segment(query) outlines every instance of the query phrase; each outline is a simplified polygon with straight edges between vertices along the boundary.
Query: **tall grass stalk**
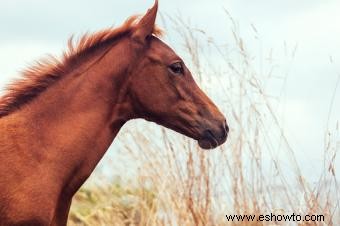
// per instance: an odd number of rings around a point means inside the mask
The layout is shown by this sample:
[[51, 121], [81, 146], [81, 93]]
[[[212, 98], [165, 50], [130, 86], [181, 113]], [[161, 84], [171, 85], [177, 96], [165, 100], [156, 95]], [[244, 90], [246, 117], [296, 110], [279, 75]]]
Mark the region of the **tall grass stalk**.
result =
[[[135, 127], [129, 127], [123, 130], [119, 137], [120, 161], [127, 168], [135, 168], [132, 181], [124, 180], [115, 180], [112, 185], [84, 188], [75, 196], [69, 221], [71, 225], [200, 225], [204, 226], [233, 225], [282, 225], [277, 222], [227, 222], [225, 214], [315, 214], [325, 214], [325, 222], [317, 222], [306, 224], [300, 221], [299, 225], [340, 225], [339, 190], [335, 160], [339, 151], [339, 124], [332, 130], [327, 131], [324, 152], [324, 170], [317, 184], [312, 184], [302, 172], [296, 157], [296, 153], [285, 134], [277, 108], [281, 96], [272, 96], [268, 93], [267, 86], [274, 79], [278, 79], [270, 62], [259, 72], [256, 59], [263, 56], [255, 56], [250, 53], [241, 35], [236, 21], [226, 11], [231, 27], [228, 38], [228, 45], [221, 45], [217, 43], [203, 31], [193, 28], [180, 19], [172, 19], [168, 29], [175, 29], [178, 37], [182, 38], [184, 57], [202, 87], [213, 97], [227, 117], [231, 128], [229, 139], [225, 145], [213, 151], [203, 151], [191, 140], [167, 130], [141, 122]], [[296, 50], [294, 46], [290, 55], [293, 59]], [[279, 77], [284, 82], [285, 75], [283, 71]], [[254, 36], [259, 37], [256, 29], [253, 25]], [[292, 222], [283, 225], [296, 225]], [[121, 178], [126, 177], [122, 171]], [[117, 161], [113, 159], [112, 166]]]

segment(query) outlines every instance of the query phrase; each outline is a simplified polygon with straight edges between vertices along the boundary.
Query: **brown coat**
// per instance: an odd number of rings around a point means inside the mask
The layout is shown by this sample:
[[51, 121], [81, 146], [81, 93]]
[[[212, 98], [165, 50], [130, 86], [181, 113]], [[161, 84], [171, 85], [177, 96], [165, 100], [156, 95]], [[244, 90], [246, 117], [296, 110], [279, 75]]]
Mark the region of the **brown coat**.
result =
[[136, 118], [142, 118], [155, 122], [198, 140], [202, 148], [213, 148], [223, 143], [226, 139], [228, 130], [224, 117], [210, 100], [198, 87], [181, 59], [165, 44], [157, 36], [161, 33], [154, 27], [158, 4], [156, 0], [154, 7], [137, 23], [135, 17], [130, 19], [121, 27], [107, 30], [83, 37], [75, 48], [71, 41], [62, 61], [50, 59], [26, 71], [22, 79], [10, 86], [6, 94], [0, 98], [0, 226], [29, 226], [66, 225], [68, 213], [73, 195], [90, 175], [126, 121]]

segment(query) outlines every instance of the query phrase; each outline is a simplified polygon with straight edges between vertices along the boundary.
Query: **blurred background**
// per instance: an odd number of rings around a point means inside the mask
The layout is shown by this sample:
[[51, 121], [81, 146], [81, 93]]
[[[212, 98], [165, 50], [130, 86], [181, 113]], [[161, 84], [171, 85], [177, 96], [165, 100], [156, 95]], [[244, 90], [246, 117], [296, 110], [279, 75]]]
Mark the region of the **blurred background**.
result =
[[[277, 211], [287, 213], [312, 214], [325, 214], [326, 220], [325, 225], [340, 225], [338, 174], [340, 141], [339, 129], [340, 97], [340, 29], [338, 25], [340, 2], [335, 0], [270, 1], [266, 0], [247, 1], [243, 0], [205, 0], [169, 1], [161, 0], [157, 24], [165, 30], [164, 40], [183, 58], [202, 88], [217, 104], [226, 116], [231, 129], [229, 141], [220, 148], [210, 151], [200, 150], [196, 143], [180, 135], [143, 120], [135, 120], [126, 124], [90, 179], [74, 199], [69, 225], [228, 225], [225, 214], [266, 214]], [[68, 38], [72, 35], [79, 37], [86, 32], [93, 32], [113, 25], [118, 26], [131, 15], [144, 14], [153, 4], [153, 0], [139, 1], [134, 0], [122, 1], [91, 1], [1, 0], [0, 5], [0, 94], [4, 92], [5, 85], [20, 76], [20, 72], [36, 61], [49, 54], [60, 56], [65, 49]]]

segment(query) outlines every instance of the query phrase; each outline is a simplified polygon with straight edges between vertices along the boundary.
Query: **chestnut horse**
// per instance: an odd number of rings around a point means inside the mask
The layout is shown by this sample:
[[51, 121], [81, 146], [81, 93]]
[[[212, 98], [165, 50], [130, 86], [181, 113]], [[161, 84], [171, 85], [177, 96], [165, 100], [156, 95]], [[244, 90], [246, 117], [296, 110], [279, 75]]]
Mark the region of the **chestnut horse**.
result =
[[139, 20], [134, 17], [127, 20], [121, 27], [108, 29], [91, 35], [85, 35], [74, 47], [72, 39], [69, 43], [69, 49], [61, 60], [54, 58], [41, 62], [24, 73], [23, 78], [9, 86], [4, 96], [0, 98], [0, 226], [25, 226], [62, 226], [67, 224], [67, 218], [73, 195], [90, 175], [114, 139], [121, 127], [130, 119], [142, 118], [154, 122], [197, 140], [199, 145], [205, 149], [214, 148], [226, 141], [228, 128], [224, 117], [213, 103], [196, 85], [190, 72], [181, 59], [175, 52], [159, 39], [160, 31], [155, 26], [158, 5], [157, 0], [154, 6]]

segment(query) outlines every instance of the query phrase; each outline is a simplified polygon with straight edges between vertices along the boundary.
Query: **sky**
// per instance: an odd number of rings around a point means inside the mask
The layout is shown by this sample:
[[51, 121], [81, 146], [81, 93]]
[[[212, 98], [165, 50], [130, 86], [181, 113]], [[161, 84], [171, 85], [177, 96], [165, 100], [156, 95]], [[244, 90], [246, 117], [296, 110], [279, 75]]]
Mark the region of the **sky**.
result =
[[[225, 32], [229, 30], [231, 25], [226, 16], [225, 9], [229, 12], [237, 23], [241, 34], [247, 44], [248, 51], [259, 57], [259, 66], [266, 63], [260, 61], [272, 52], [274, 62], [278, 62], [283, 70], [287, 70], [285, 88], [283, 116], [287, 133], [293, 144], [300, 153], [310, 159], [310, 166], [306, 166], [306, 170], [312, 170], [322, 157], [323, 143], [325, 131], [328, 127], [335, 128], [340, 116], [340, 87], [335, 88], [340, 76], [340, 1], [336, 0], [287, 0], [283, 1], [273, 0], [185, 0], [160, 0], [160, 14], [170, 16], [179, 15], [194, 26], [203, 30], [219, 43], [226, 43], [231, 42], [232, 37]], [[82, 0], [0, 0], [0, 89], [15, 77], [20, 76], [19, 72], [35, 61], [49, 53], [59, 55], [65, 48], [67, 40], [72, 34], [78, 34], [120, 24], [130, 15], [143, 13], [153, 4], [153, 0], [100, 0], [94, 1]], [[289, 49], [297, 49], [293, 60], [286, 60], [285, 46]], [[252, 25], [256, 28], [259, 39], [255, 40]], [[330, 111], [332, 97], [334, 97], [333, 106]], [[175, 44], [175, 49], [181, 46]]]

